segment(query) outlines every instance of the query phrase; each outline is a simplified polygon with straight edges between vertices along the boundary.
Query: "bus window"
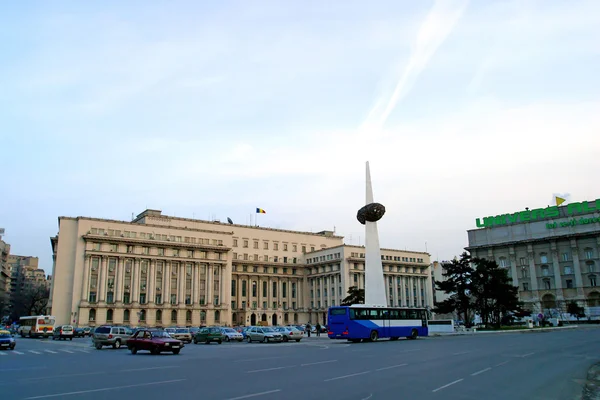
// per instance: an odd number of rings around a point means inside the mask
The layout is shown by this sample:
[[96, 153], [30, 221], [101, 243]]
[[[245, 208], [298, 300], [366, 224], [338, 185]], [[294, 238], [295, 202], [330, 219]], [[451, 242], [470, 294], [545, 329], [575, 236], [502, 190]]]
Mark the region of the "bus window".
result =
[[346, 309], [344, 308], [331, 308], [330, 311], [330, 315], [346, 315]]
[[369, 310], [368, 311], [369, 319], [381, 319], [380, 312], [380, 310], [376, 309], [371, 309]]
[[399, 310], [390, 310], [390, 314], [389, 318], [393, 320], [401, 319], [399, 317]]
[[409, 317], [407, 318], [412, 319], [420, 319], [418, 315], [416, 310], [410, 310], [409, 313]]
[[399, 310], [399, 315], [400, 319], [407, 319], [407, 311], [405, 310]]

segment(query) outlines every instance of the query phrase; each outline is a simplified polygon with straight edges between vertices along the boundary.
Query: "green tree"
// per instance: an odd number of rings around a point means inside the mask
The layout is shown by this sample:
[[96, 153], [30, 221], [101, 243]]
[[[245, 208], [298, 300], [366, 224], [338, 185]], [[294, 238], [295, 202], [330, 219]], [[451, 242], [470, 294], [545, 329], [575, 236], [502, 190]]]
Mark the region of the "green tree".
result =
[[492, 325], [499, 328], [503, 319], [512, 313], [521, 310], [521, 304], [518, 299], [518, 288], [512, 284], [512, 280], [508, 275], [507, 269], [499, 267], [495, 261], [482, 258], [474, 258], [470, 260], [474, 267], [470, 283], [470, 292], [474, 300], [475, 309], [481, 317], [483, 324], [488, 325]]
[[450, 262], [442, 263], [443, 275], [445, 279], [440, 282], [436, 282], [436, 289], [444, 292], [450, 295], [448, 299], [435, 304], [434, 312], [439, 313], [449, 313], [456, 312], [468, 328], [471, 324], [474, 313], [474, 299], [470, 292], [470, 285], [473, 269], [471, 266], [471, 257], [465, 251], [459, 259], [456, 258]]
[[358, 304], [364, 304], [365, 298], [365, 293], [364, 289], [360, 289], [355, 286], [351, 286], [353, 287], [350, 287], [347, 293], [348, 295], [342, 301], [341, 305], [345, 305], [345, 306], [349, 305]]
[[581, 318], [585, 317], [585, 315], [584, 308], [578, 305], [575, 301], [572, 301], [567, 304], [567, 312], [571, 315], [576, 317], [579, 322], [579, 318]]

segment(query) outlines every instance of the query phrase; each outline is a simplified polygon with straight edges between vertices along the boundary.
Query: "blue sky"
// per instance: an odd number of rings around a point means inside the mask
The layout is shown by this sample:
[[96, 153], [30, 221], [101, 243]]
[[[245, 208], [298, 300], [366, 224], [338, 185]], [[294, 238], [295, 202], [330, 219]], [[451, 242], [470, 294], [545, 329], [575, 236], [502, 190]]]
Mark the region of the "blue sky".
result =
[[594, 179], [600, 169], [600, 1], [369, 1], [291, 1], [133, 1], [123, 2], [35, 1], [6, 4], [0, 17], [0, 131], [2, 146], [3, 190], [0, 223], [15, 254], [40, 256], [42, 267], [51, 272], [50, 236], [57, 233], [57, 216], [90, 216], [126, 220], [148, 207], [181, 217], [232, 219], [245, 224], [257, 206], [267, 210], [260, 223], [272, 227], [314, 231], [334, 228], [352, 244], [364, 243], [364, 234], [354, 215], [364, 202], [364, 162], [370, 160], [376, 199], [389, 210], [379, 225], [382, 246], [430, 251], [433, 258], [446, 259], [460, 253], [467, 244], [466, 232], [477, 217], [549, 204], [553, 192], [570, 193], [572, 201], [600, 198]]

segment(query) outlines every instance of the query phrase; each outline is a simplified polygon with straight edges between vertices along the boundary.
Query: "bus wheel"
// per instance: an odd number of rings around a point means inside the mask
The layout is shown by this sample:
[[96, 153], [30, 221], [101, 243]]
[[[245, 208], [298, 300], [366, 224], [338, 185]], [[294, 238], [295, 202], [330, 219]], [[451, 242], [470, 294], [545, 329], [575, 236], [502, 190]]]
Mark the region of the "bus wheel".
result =
[[370, 337], [370, 341], [372, 341], [373, 342], [378, 340], [378, 335], [377, 331], [373, 330], [372, 332], [371, 330]]
[[413, 329], [411, 333], [411, 336], [408, 338], [413, 340], [416, 339], [417, 339], [418, 335], [418, 331], [415, 329]]

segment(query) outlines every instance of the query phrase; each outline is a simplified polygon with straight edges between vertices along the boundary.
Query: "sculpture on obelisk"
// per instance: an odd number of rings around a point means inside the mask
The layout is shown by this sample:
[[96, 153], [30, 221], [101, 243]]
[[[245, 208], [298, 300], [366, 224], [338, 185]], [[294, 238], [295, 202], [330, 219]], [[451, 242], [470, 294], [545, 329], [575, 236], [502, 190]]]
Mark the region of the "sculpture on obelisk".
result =
[[371, 178], [370, 174], [369, 161], [366, 164], [366, 205], [359, 210], [357, 214], [358, 221], [365, 226], [366, 233], [365, 238], [365, 304], [387, 306], [385, 286], [379, 241], [377, 221], [381, 219], [385, 213], [385, 207], [381, 204], [374, 202]]

